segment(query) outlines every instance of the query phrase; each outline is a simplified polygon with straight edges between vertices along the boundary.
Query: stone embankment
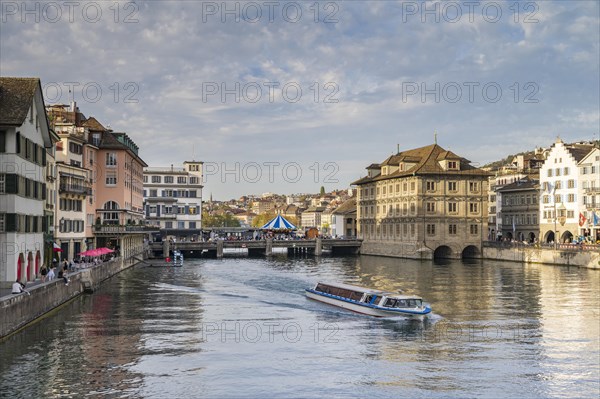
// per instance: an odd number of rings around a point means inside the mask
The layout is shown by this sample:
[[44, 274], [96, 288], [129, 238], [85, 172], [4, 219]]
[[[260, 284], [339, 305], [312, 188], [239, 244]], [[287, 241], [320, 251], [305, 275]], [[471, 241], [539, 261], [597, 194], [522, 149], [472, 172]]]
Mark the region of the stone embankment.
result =
[[103, 281], [124, 270], [138, 263], [141, 260], [133, 256], [127, 259], [119, 258], [69, 274], [70, 283], [66, 285], [62, 279], [57, 279], [36, 285], [25, 289], [30, 293], [11, 294], [0, 297], [0, 339], [16, 331], [63, 304], [85, 292], [93, 292]]

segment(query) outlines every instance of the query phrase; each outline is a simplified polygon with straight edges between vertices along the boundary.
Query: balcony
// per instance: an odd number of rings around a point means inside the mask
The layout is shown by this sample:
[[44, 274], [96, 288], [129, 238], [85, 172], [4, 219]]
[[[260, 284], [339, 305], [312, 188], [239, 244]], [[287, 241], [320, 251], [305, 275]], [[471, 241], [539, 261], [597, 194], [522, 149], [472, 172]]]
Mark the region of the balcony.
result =
[[584, 193], [593, 195], [594, 194], [600, 194], [600, 186], [598, 187], [592, 186], [594, 187], [588, 187], [583, 189]]
[[91, 195], [93, 190], [89, 187], [81, 186], [82, 185], [62, 184], [62, 182], [59, 186], [59, 193], [69, 194], [84, 195]]

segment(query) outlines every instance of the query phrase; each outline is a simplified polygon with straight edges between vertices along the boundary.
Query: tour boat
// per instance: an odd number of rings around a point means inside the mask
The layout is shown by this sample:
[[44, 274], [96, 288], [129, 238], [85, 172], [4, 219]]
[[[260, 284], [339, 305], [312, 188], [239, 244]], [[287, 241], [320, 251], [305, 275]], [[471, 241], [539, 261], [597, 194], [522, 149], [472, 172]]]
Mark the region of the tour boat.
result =
[[183, 266], [183, 259], [184, 261], [183, 255], [180, 251], [176, 250], [173, 252], [173, 256], [172, 265], [175, 266]]
[[415, 317], [426, 315], [431, 312], [431, 308], [428, 304], [424, 303], [421, 297], [403, 295], [396, 293], [383, 291], [345, 284], [318, 282], [314, 288], [306, 290], [307, 297], [356, 312], [378, 317], [401, 316]]

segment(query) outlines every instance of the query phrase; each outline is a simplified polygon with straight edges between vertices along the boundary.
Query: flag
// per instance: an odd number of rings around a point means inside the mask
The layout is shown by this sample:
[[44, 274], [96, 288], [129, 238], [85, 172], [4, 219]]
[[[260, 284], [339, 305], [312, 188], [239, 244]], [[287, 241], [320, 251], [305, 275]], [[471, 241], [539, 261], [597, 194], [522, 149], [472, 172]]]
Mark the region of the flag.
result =
[[512, 224], [513, 234], [516, 230], [516, 225], [515, 220], [516, 216], [513, 216], [512, 220]]
[[545, 183], [547, 184], [547, 190], [549, 193], [553, 193], [555, 190], [555, 186], [550, 182]]
[[592, 212], [592, 216], [593, 224], [594, 226], [599, 225], [600, 225], [600, 217], [594, 212]]
[[60, 246], [58, 244], [54, 243], [53, 244], [53, 252], [62, 252], [62, 250]]
[[582, 227], [583, 227], [587, 219], [580, 211], [579, 218], [579, 226]]

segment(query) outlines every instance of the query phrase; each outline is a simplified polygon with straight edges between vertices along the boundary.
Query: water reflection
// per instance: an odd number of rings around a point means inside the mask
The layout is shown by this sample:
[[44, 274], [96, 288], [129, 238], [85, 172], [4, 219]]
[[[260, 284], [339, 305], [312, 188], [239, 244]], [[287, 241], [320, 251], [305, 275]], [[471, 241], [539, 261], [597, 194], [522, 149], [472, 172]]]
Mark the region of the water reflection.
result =
[[[374, 257], [290, 257], [278, 255], [268, 259], [191, 260], [181, 269], [137, 268], [118, 275], [91, 296], [82, 296], [38, 323], [0, 343], [0, 393], [11, 392], [11, 397], [110, 396], [153, 397], [340, 397], [424, 397], [469, 396], [506, 397], [577, 397], [597, 395], [599, 389], [599, 273], [593, 270], [494, 262], [452, 262], [437, 263]], [[303, 290], [320, 280], [330, 280], [423, 296], [432, 305], [434, 314], [423, 321], [399, 318], [371, 318], [305, 298]]]

